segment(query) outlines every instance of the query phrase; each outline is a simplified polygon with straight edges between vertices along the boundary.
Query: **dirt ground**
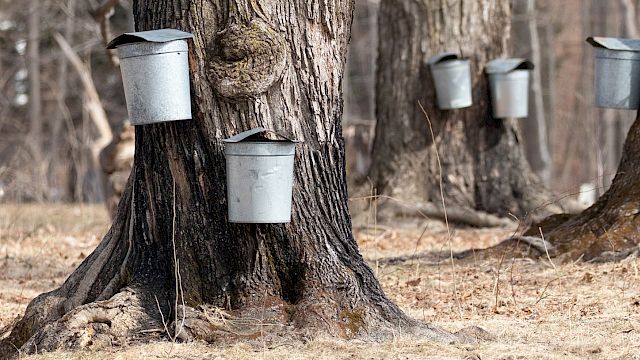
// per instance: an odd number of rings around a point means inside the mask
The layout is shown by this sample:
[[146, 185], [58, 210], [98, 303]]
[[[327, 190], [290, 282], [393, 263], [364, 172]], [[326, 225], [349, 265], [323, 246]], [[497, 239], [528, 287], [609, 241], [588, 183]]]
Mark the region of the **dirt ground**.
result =
[[[354, 228], [362, 252], [376, 273], [388, 295], [410, 315], [452, 331], [473, 325], [482, 327], [496, 337], [493, 341], [471, 345], [453, 345], [437, 343], [401, 334], [386, 343], [371, 343], [358, 340], [319, 338], [304, 343], [284, 341], [277, 345], [239, 343], [234, 345], [218, 346], [201, 343], [173, 344], [167, 341], [133, 345], [101, 351], [57, 352], [22, 357], [26, 359], [255, 359], [569, 359], [581, 358], [602, 359], [640, 359], [640, 275], [638, 258], [607, 264], [555, 264], [548, 260], [537, 262], [525, 259], [515, 260], [437, 262], [437, 254], [489, 246], [512, 234], [516, 229], [489, 230], [453, 229], [450, 241], [445, 227], [438, 223], [420, 223], [391, 226], [368, 220]], [[0, 205], [0, 330], [22, 313], [32, 298], [61, 284], [69, 273], [92, 251], [108, 228], [109, 219], [102, 206], [78, 205]], [[389, 258], [427, 253], [424, 259], [389, 264]]]

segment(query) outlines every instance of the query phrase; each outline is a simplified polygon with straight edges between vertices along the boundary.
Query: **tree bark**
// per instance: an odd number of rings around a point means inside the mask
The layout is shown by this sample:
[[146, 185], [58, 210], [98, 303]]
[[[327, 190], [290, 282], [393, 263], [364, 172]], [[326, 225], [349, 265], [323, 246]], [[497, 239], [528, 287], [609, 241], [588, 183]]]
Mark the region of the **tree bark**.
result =
[[[389, 195], [406, 201], [417, 200], [439, 203], [441, 199], [439, 184], [440, 176], [436, 154], [436, 146], [441, 158], [443, 191], [446, 202], [460, 207], [505, 216], [512, 213], [521, 218], [551, 200], [551, 195], [531, 171], [523, 154], [520, 138], [513, 119], [494, 119], [491, 114], [488, 84], [484, 69], [487, 60], [509, 56], [510, 0], [464, 0], [453, 2], [430, 0], [386, 0], [381, 3], [379, 18], [379, 48], [377, 94], [377, 123], [371, 174], [380, 194]], [[437, 108], [434, 88], [429, 70], [425, 63], [428, 58], [442, 51], [455, 51], [471, 58], [474, 104], [469, 108], [442, 112]], [[424, 105], [431, 118], [435, 135], [435, 144], [431, 137], [426, 119], [419, 106], [419, 102]], [[542, 213], [559, 211], [558, 207], [545, 207]]]
[[[410, 319], [385, 296], [373, 274], [360, 255], [351, 232], [344, 167], [344, 151], [340, 123], [342, 108], [341, 85], [353, 5], [352, 1], [300, 0], [285, 4], [278, 1], [233, 1], [137, 0], [133, 5], [137, 31], [169, 27], [190, 31], [195, 35], [190, 49], [193, 120], [136, 127], [136, 151], [133, 171], [111, 228], [102, 242], [59, 289], [37, 297], [0, 348], [0, 354], [14, 351], [13, 345], [26, 351], [67, 347], [97, 346], [120, 343], [140, 334], [142, 330], [163, 329], [162, 317], [172, 320], [170, 337], [211, 340], [260, 335], [261, 320], [269, 324], [269, 334], [278, 335], [292, 327], [346, 337], [383, 334], [395, 328], [411, 329], [437, 339], [453, 340], [455, 336]], [[303, 141], [297, 148], [292, 222], [288, 224], [230, 224], [227, 219], [223, 139], [258, 125], [279, 130]], [[239, 332], [226, 329], [223, 322], [212, 321], [212, 314], [237, 319], [253, 319], [253, 328]]]

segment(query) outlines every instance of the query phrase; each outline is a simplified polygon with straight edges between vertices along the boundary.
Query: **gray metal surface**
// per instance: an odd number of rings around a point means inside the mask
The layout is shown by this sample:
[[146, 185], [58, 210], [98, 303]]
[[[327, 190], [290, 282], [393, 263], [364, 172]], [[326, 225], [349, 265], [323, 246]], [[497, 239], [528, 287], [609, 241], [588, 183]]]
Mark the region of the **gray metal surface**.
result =
[[118, 46], [117, 50], [119, 58], [122, 59], [139, 56], [143, 56], [160, 54], [171, 53], [184, 53], [188, 52], [188, 43], [184, 40], [177, 40], [169, 42], [163, 43], [144, 42], [125, 44]]
[[153, 42], [158, 43], [169, 42], [177, 40], [183, 40], [194, 37], [191, 33], [186, 32], [175, 29], [160, 29], [156, 30], [137, 32], [131, 32], [120, 35], [112, 40], [107, 46], [108, 49], [113, 49], [125, 44], [143, 42]]
[[504, 73], [508, 73], [515, 70], [530, 70], [534, 69], [534, 64], [527, 59], [519, 58], [506, 58], [502, 59], [495, 59], [490, 61], [486, 63], [485, 72], [488, 74]]
[[291, 221], [291, 209], [295, 151], [295, 142], [284, 140], [271, 141], [250, 139], [250, 137], [263, 132], [269, 131], [262, 128], [256, 128], [225, 140], [225, 148], [227, 180], [228, 219], [232, 223], [287, 223]]
[[490, 87], [492, 98], [491, 98], [493, 114], [494, 118], [522, 118], [528, 116], [529, 73], [529, 70], [513, 70], [506, 73], [489, 73], [489, 79]]
[[118, 51], [121, 58], [120, 66], [129, 116], [133, 125], [140, 125], [179, 120], [192, 119], [191, 109], [190, 86], [188, 60], [188, 46], [186, 40], [175, 40], [167, 43], [151, 43], [145, 42], [133, 43], [119, 46]]
[[636, 51], [611, 50], [603, 47], [596, 47], [595, 72], [596, 105], [599, 107], [620, 109], [635, 110], [640, 108], [640, 52]]
[[470, 68], [470, 61], [467, 59], [460, 59], [456, 54], [450, 53], [444, 53], [432, 57], [429, 62], [437, 97], [438, 107], [443, 110], [450, 109], [455, 109], [468, 107], [472, 105], [472, 86]]

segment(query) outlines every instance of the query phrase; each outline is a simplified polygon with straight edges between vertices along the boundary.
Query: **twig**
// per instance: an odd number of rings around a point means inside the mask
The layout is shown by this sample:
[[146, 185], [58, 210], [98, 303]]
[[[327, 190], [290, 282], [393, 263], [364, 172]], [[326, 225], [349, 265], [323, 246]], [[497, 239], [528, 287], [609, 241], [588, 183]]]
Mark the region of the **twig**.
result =
[[557, 269], [555, 265], [552, 261], [548, 250], [547, 243], [545, 240], [543, 232], [541, 227], [538, 227], [541, 237], [544, 248], [547, 258], [551, 264], [555, 271], [556, 270], [557, 272]]
[[183, 329], [185, 321], [186, 315], [185, 303], [180, 270], [179, 267], [179, 261], [177, 258], [175, 237], [176, 219], [177, 214], [176, 209], [176, 185], [175, 178], [173, 178], [173, 206], [172, 229], [172, 235], [173, 257], [175, 266], [174, 270], [175, 282], [175, 292], [174, 323], [177, 327], [178, 321], [178, 297], [182, 298], [181, 299], [183, 316], [180, 325], [177, 330], [173, 329], [175, 333], [172, 340], [175, 343], [175, 339], [179, 336]]
[[439, 174], [439, 187], [442, 203], [444, 214], [445, 224], [447, 229], [450, 258], [452, 270], [452, 277], [454, 289], [454, 295], [457, 304], [460, 317], [463, 318], [461, 305], [457, 290], [457, 284], [455, 264], [453, 255], [452, 240], [451, 230], [450, 229], [443, 188], [443, 177], [441, 163], [436, 140], [431, 121], [426, 111], [419, 100], [418, 104], [424, 115], [427, 121], [432, 140], [434, 145], [434, 149], [438, 166]]

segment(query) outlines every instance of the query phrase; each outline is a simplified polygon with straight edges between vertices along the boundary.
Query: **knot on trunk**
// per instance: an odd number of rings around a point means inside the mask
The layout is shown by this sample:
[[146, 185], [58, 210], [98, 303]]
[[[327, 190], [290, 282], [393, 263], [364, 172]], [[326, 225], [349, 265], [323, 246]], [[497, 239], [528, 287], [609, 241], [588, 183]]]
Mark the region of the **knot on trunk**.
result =
[[286, 42], [283, 36], [263, 21], [255, 19], [248, 24], [234, 24], [228, 27], [217, 40], [214, 55], [209, 64], [209, 74], [213, 81], [214, 87], [221, 96], [234, 99], [241, 99], [254, 98], [268, 90], [274, 83], [280, 79], [287, 63]]

